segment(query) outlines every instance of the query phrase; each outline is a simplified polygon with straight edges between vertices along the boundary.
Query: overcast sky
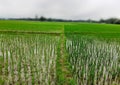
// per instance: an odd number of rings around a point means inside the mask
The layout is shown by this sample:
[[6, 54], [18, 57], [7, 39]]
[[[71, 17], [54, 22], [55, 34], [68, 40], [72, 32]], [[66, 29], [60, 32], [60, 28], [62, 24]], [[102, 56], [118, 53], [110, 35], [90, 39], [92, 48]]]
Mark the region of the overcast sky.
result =
[[6, 18], [27, 17], [35, 17], [35, 15], [49, 17], [55, 18], [72, 19], [96, 19], [96, 20], [101, 18], [105, 18], [114, 17], [120, 18], [120, 0], [0, 0], [0, 17], [2, 18]]

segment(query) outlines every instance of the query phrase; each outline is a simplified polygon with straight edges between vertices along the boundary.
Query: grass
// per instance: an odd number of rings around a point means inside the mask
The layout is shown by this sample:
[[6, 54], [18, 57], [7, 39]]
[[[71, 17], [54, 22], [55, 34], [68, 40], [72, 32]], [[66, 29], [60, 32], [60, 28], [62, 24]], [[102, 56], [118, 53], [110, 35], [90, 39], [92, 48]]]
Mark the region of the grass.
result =
[[59, 44], [58, 51], [57, 56], [58, 54], [57, 61], [57, 72], [56, 70], [57, 74], [57, 85], [76, 85], [75, 82], [75, 81], [72, 76], [71, 72], [72, 72], [70, 68], [70, 66], [68, 62], [68, 57], [65, 51], [66, 51], [65, 46], [66, 39], [65, 38], [64, 34], [61, 34], [61, 41], [60, 39], [61, 42]]

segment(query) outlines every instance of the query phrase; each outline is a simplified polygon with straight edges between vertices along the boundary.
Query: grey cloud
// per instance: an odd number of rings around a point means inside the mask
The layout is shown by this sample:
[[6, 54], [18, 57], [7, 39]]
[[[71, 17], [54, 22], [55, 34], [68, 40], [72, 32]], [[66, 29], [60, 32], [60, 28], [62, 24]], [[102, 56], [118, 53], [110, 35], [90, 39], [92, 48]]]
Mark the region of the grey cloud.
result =
[[0, 17], [7, 17], [5, 18], [12, 17], [33, 17], [37, 14], [39, 16], [43, 16], [41, 15], [48, 17], [58, 18], [71, 19], [90, 19], [88, 18], [97, 19], [103, 18], [116, 17], [120, 18], [120, 0], [0, 0]]

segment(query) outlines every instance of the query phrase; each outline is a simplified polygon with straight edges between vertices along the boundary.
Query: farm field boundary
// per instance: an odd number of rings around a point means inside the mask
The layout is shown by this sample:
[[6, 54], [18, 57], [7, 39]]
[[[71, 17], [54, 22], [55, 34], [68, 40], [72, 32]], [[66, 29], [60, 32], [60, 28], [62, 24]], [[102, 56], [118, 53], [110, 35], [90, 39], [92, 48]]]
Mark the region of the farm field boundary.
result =
[[55, 32], [43, 32], [39, 31], [41, 32], [35, 31], [17, 31], [9, 30], [11, 31], [5, 30], [7, 31], [0, 31], [0, 34], [6, 34], [4, 33], [13, 34], [43, 34], [54, 35], [58, 35], [58, 36], [63, 33]]

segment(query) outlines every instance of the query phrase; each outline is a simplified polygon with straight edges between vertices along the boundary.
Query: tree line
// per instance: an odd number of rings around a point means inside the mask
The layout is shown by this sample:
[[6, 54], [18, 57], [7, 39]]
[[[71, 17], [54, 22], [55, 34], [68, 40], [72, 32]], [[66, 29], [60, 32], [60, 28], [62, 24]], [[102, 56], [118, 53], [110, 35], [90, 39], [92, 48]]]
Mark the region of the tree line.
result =
[[[95, 23], [100, 23], [113, 24], [120, 24], [120, 19], [116, 18], [103, 19], [97, 20], [87, 19], [89, 20], [71, 20], [61, 19], [51, 18], [47, 18], [43, 16], [40, 17], [36, 16], [34, 17], [36, 18], [8, 18], [7, 20], [23, 20], [36, 21], [43, 21], [56, 22], [82, 22]], [[0, 18], [0, 20], [6, 20], [5, 18]]]
[[107, 19], [100, 19], [99, 22], [102, 23], [115, 24], [120, 24], [120, 19], [116, 18], [111, 18]]

